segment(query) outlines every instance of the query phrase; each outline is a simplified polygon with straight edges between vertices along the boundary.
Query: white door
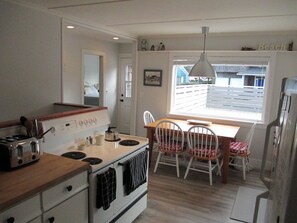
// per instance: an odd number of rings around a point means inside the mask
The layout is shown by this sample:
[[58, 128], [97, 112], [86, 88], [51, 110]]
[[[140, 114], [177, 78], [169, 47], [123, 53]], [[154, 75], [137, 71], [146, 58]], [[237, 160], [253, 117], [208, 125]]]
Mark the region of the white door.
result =
[[130, 117], [131, 107], [132, 85], [132, 59], [130, 58], [120, 58], [120, 65], [119, 69], [120, 75], [119, 81], [120, 80], [118, 103], [118, 131], [121, 133], [130, 134]]

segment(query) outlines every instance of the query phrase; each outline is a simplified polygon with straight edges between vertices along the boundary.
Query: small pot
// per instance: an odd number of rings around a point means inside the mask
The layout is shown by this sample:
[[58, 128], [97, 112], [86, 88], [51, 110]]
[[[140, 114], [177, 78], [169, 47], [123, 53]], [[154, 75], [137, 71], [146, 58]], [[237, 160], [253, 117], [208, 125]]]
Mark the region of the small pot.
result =
[[119, 134], [117, 131], [111, 130], [116, 128], [114, 127], [109, 127], [107, 131], [105, 131], [105, 140], [108, 141], [116, 141], [120, 140], [119, 138]]

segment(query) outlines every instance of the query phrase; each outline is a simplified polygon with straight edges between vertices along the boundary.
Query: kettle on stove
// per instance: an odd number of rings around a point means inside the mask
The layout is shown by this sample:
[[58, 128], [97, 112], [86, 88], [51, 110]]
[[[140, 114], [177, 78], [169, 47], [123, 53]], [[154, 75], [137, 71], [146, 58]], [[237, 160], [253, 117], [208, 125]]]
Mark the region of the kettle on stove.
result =
[[109, 130], [105, 131], [105, 140], [108, 141], [116, 141], [120, 140], [119, 135], [120, 134], [116, 131], [112, 129], [114, 129], [117, 127], [108, 127], [108, 129]]

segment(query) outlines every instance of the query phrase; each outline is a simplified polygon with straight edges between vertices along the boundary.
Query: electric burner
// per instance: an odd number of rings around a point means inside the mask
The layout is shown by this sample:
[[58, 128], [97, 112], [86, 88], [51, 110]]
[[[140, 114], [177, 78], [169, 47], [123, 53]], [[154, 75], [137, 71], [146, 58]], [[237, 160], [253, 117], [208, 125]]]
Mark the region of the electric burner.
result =
[[89, 157], [82, 160], [83, 161], [87, 162], [91, 165], [93, 165], [100, 164], [102, 161], [102, 159], [94, 157]]
[[134, 146], [139, 144], [139, 142], [135, 140], [123, 140], [119, 142], [120, 145], [127, 146]]
[[68, 152], [61, 155], [61, 156], [73, 159], [81, 159], [87, 156], [86, 155], [86, 154], [82, 152], [78, 152], [74, 151], [72, 152]]

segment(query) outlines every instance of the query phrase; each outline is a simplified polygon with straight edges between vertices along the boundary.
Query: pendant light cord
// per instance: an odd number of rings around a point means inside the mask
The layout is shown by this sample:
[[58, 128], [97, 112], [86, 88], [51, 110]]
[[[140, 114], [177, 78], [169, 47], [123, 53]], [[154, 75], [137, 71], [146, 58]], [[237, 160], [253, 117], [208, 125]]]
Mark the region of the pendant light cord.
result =
[[206, 41], [206, 36], [208, 32], [209, 28], [210, 27], [202, 27], [202, 32], [204, 36], [204, 40], [203, 53], [205, 53]]

